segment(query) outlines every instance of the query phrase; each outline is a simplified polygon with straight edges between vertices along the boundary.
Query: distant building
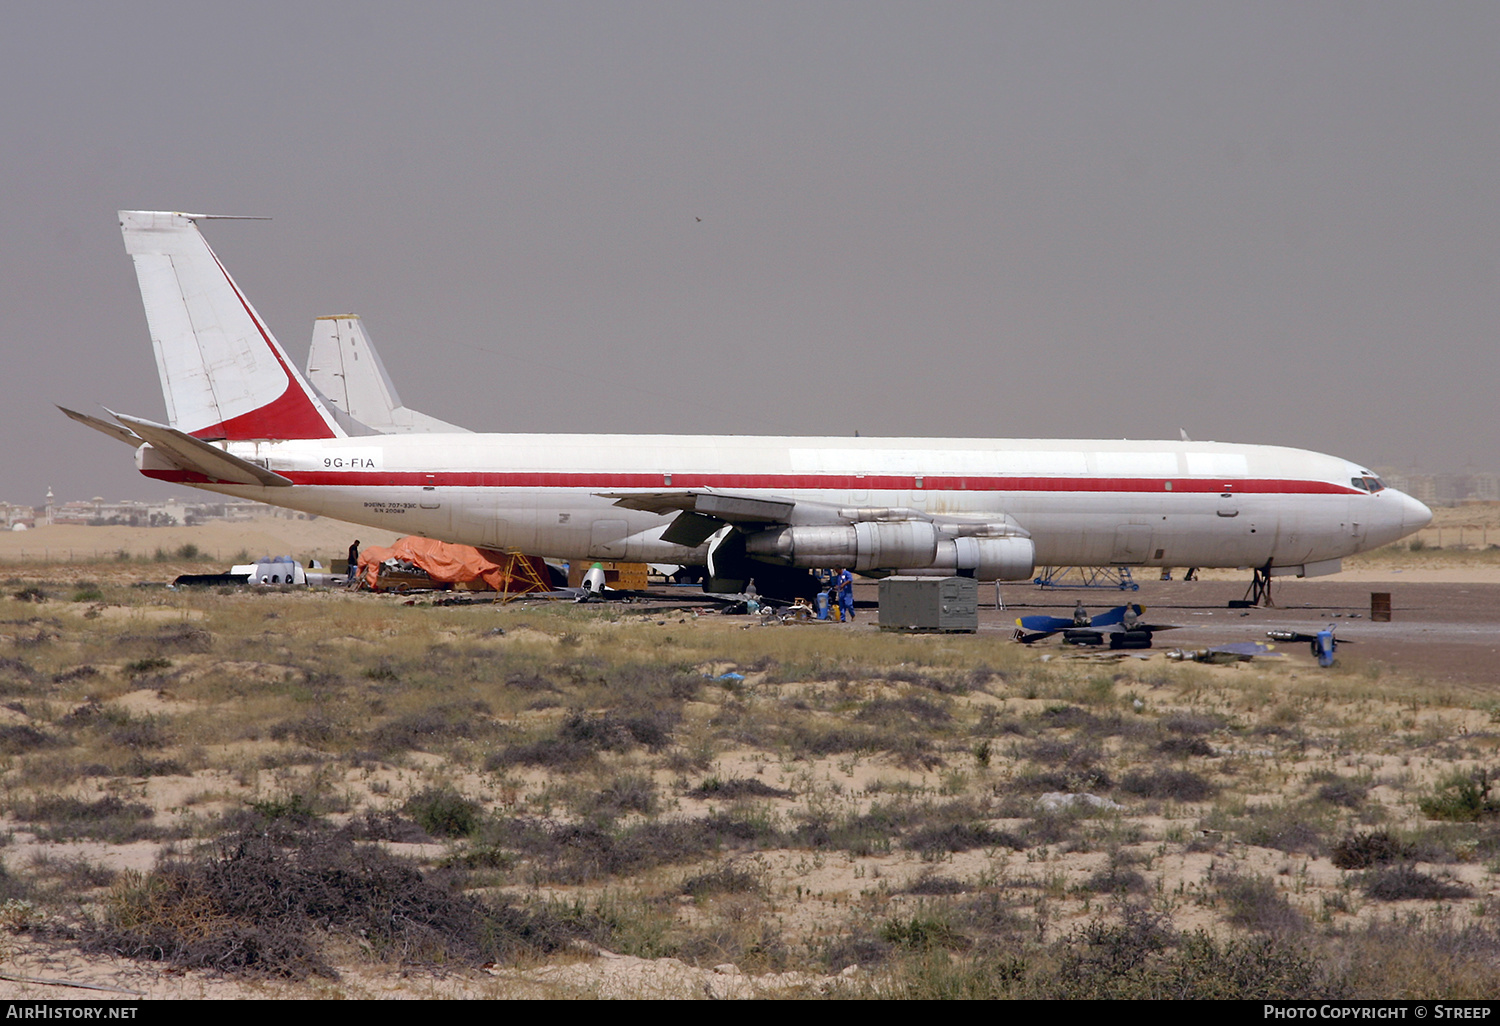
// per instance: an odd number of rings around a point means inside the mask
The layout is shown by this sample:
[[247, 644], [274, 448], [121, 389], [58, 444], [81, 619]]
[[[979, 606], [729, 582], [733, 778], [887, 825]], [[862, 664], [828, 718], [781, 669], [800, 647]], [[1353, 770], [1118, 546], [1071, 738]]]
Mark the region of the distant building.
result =
[[1471, 471], [1461, 474], [1445, 472], [1427, 473], [1386, 469], [1379, 472], [1386, 485], [1402, 490], [1430, 506], [1454, 506], [1465, 503], [1500, 502], [1500, 475], [1486, 471]]
[[[100, 497], [56, 504], [49, 489], [46, 511], [46, 523], [94, 526], [122, 526], [145, 527], [189, 526], [210, 521], [243, 521], [281, 511], [256, 502], [244, 500], [224, 500], [208, 502], [188, 502], [177, 496], [163, 501], [146, 502], [134, 500], [107, 501]], [[25, 507], [33, 522], [36, 516], [30, 507]], [[0, 512], [6, 508], [0, 503]]]

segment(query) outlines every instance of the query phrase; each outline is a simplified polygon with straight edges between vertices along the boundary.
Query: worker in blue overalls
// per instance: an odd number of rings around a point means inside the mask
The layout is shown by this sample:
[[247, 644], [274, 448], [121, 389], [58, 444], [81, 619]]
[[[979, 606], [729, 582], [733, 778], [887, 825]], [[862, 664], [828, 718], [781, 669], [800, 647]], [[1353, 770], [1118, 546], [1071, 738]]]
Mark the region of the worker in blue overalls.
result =
[[852, 590], [853, 576], [847, 568], [839, 566], [833, 580], [840, 613], [842, 618], [852, 623], [854, 617], [854, 606]]

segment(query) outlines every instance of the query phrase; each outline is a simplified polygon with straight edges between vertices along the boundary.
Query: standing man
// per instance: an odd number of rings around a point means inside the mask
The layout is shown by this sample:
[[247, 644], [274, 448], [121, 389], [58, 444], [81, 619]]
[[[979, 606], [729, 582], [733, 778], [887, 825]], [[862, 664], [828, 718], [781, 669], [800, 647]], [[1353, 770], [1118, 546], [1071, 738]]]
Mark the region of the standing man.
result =
[[850, 622], [854, 621], [854, 605], [852, 592], [853, 576], [846, 567], [839, 567], [834, 578], [834, 583], [839, 609], [842, 616]]
[[360, 542], [357, 538], [351, 545], [348, 550], [347, 583], [351, 585], [355, 582], [358, 571], [358, 564], [360, 548]]

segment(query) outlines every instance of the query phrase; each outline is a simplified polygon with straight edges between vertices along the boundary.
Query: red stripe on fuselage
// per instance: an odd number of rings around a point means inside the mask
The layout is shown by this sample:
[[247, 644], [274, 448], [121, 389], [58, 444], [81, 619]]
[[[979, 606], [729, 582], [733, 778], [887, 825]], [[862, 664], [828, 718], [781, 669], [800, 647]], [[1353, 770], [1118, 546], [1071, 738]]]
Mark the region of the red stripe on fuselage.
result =
[[[928, 492], [1087, 492], [1171, 494], [1366, 494], [1350, 487], [1323, 481], [1272, 479], [1151, 479], [1052, 477], [923, 477], [923, 486], [918, 488], [915, 477], [889, 476], [746, 474], [687, 475], [673, 472], [671, 485], [665, 485], [663, 474], [621, 473], [473, 472], [277, 471], [299, 486], [498, 488], [682, 491], [709, 488], [725, 490], [836, 490], [840, 491], [905, 490]], [[190, 479], [161, 476], [172, 472], [156, 471], [147, 476], [190, 483]]]

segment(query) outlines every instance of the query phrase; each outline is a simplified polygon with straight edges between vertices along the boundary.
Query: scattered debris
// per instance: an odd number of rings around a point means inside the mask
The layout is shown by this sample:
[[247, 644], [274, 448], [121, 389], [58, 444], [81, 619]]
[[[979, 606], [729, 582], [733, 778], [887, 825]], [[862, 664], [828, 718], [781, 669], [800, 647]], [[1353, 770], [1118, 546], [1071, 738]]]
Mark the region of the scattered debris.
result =
[[1124, 806], [1109, 799], [1087, 793], [1074, 793], [1048, 792], [1035, 799], [1035, 805], [1038, 809], [1049, 812], [1081, 807], [1099, 810], [1122, 810]]

